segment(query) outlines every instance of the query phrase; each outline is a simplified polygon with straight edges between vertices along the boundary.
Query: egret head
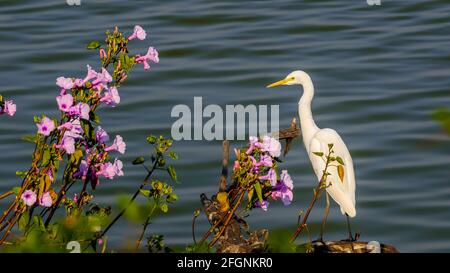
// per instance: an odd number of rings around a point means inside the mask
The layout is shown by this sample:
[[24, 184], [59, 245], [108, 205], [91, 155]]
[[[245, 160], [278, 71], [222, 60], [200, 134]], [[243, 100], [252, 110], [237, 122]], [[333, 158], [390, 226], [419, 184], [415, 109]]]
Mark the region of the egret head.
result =
[[281, 85], [302, 85], [306, 82], [311, 81], [309, 75], [305, 72], [301, 70], [296, 70], [287, 75], [285, 78], [279, 81], [273, 83], [267, 86], [267, 88], [269, 88]]

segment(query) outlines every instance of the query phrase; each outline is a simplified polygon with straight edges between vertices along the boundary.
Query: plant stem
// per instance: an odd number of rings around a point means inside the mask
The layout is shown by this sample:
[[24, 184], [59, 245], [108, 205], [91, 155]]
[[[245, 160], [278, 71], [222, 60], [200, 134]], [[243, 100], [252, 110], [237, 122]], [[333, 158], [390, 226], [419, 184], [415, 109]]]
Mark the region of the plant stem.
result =
[[235, 212], [239, 206], [245, 194], [245, 190], [241, 190], [241, 193], [238, 200], [233, 208], [230, 212], [226, 221], [223, 227], [213, 240], [209, 245], [209, 247], [212, 247], [222, 235], [226, 229]]
[[306, 226], [306, 223], [311, 211], [315, 204], [318, 198], [319, 194], [322, 189], [323, 183], [327, 182], [326, 181], [327, 175], [327, 171], [330, 161], [330, 156], [332, 152], [331, 148], [327, 157], [325, 168], [324, 168], [322, 176], [319, 182], [314, 191], [313, 199], [312, 199], [308, 208], [305, 214], [301, 223], [298, 227], [294, 235], [291, 239], [290, 241], [291, 243], [295, 241], [298, 236]]
[[145, 222], [141, 233], [138, 240], [137, 241], [136, 250], [138, 250], [142, 241], [143, 238], [145, 234], [145, 232], [149, 224], [150, 224], [150, 220], [157, 206], [157, 203], [155, 202], [150, 213]]
[[123, 215], [130, 206], [132, 204], [139, 194], [141, 189], [143, 189], [143, 188], [148, 180], [151, 176], [156, 167], [158, 160], [160, 156], [158, 156], [155, 160], [152, 166], [144, 180], [141, 184], [139, 188], [137, 190], [133, 195], [127, 206], [120, 212], [104, 230], [100, 235], [95, 238], [96, 239], [103, 237], [109, 230]]

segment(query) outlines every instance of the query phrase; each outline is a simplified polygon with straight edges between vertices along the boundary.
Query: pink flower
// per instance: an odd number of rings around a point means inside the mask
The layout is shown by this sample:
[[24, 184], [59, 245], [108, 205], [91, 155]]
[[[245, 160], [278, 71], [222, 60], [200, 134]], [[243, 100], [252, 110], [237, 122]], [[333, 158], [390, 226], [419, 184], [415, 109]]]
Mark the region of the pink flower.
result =
[[150, 68], [150, 64], [149, 66], [148, 61], [151, 61], [155, 63], [159, 63], [159, 55], [158, 51], [154, 48], [153, 47], [149, 47], [147, 54], [144, 56], [139, 56], [141, 55], [136, 56], [135, 62], [139, 64], [140, 63], [144, 63], [144, 68], [145, 70], [149, 70]]
[[79, 102], [77, 105], [70, 107], [69, 111], [69, 115], [73, 116], [77, 116], [83, 119], [88, 120], [89, 120], [90, 107], [89, 105], [85, 103]]
[[73, 104], [73, 99], [72, 95], [68, 94], [67, 95], [63, 95], [56, 97], [56, 98], [58, 105], [59, 109], [64, 112], [70, 111], [69, 110], [69, 109]]
[[240, 168], [240, 165], [238, 161], [237, 160], [235, 161], [234, 162], [233, 170], [236, 170]]
[[36, 193], [30, 190], [26, 190], [21, 196], [21, 198], [25, 203], [27, 206], [31, 206], [34, 205], [37, 199]]
[[109, 73], [105, 68], [102, 68], [102, 72], [101, 73], [97, 73], [97, 79], [91, 83], [95, 86], [101, 85], [104, 85], [112, 81], [112, 77]]
[[115, 139], [113, 144], [110, 146], [105, 148], [105, 151], [109, 152], [110, 151], [117, 151], [122, 154], [124, 154], [126, 149], [126, 144], [123, 140], [123, 138], [119, 135], [117, 135]]
[[261, 148], [262, 146], [262, 145], [259, 141], [258, 137], [252, 136], [250, 136], [249, 139], [249, 147], [246, 152], [247, 155], [251, 154], [255, 148]]
[[114, 163], [108, 162], [100, 165], [100, 169], [97, 173], [98, 176], [102, 176], [108, 179], [113, 179], [115, 175], [122, 176], [123, 176], [123, 170], [122, 172], [123, 163], [119, 160], [116, 158]]
[[106, 143], [104, 142], [109, 141], [109, 136], [106, 131], [99, 126], [98, 127], [96, 133], [96, 138], [99, 143]]
[[105, 59], [107, 56], [107, 55], [104, 49], [102, 47], [99, 51], [99, 54], [101, 59]]
[[74, 87], [74, 83], [72, 79], [71, 78], [59, 77], [56, 80], [56, 85], [57, 85], [63, 89], [72, 89]]
[[53, 203], [53, 201], [49, 192], [45, 192], [41, 197], [39, 200], [39, 205], [42, 206], [47, 207], [51, 207]]
[[258, 207], [264, 210], [265, 211], [269, 210], [268, 209], [269, 202], [265, 200], [262, 201], [262, 202], [258, 200], [255, 204], [255, 207]]
[[78, 196], [75, 192], [73, 199], [74, 202], [77, 203], [78, 203]]
[[77, 87], [83, 87], [84, 85], [83, 79], [80, 79], [78, 78], [74, 80], [74, 85]]
[[293, 182], [286, 170], [283, 170], [282, 172], [280, 181], [273, 189], [271, 196], [273, 200], [281, 199], [284, 204], [284, 205], [288, 205], [292, 202], [293, 198]]
[[64, 135], [64, 136], [71, 137], [75, 139], [76, 139], [80, 138], [83, 132], [83, 130], [80, 123], [80, 120], [77, 118], [70, 122], [67, 122], [63, 124], [58, 127], [59, 130], [65, 129], [66, 131]]
[[48, 117], [44, 117], [41, 121], [40, 123], [36, 124], [38, 128], [38, 133], [39, 133], [45, 136], [49, 136], [51, 132], [55, 129], [55, 125], [53, 120], [49, 119]]
[[140, 40], [144, 40], [146, 37], [146, 33], [144, 29], [141, 26], [137, 25], [134, 27], [134, 31], [132, 35], [128, 37], [129, 42], [130, 41], [136, 38], [138, 38]]
[[73, 154], [75, 151], [75, 142], [74, 138], [66, 134], [65, 133], [60, 144], [54, 146], [56, 147], [56, 148], [65, 150], [67, 154]]
[[7, 100], [9, 101], [5, 101], [3, 109], [0, 106], [0, 115], [5, 113], [9, 115], [10, 116], [14, 116], [14, 115], [16, 112], [16, 104], [11, 100]]
[[277, 184], [277, 177], [276, 173], [274, 169], [270, 169], [267, 174], [259, 177], [260, 180], [269, 180], [271, 185], [274, 186]]
[[260, 159], [259, 165], [267, 167], [272, 167], [273, 165], [273, 161], [271, 157], [267, 155], [262, 155]]
[[113, 87], [109, 87], [109, 89], [105, 92], [104, 96], [100, 99], [100, 101], [106, 103], [106, 104], [111, 106], [114, 107], [118, 104], [120, 103], [120, 97], [117, 89], [114, 85]]
[[123, 165], [122, 161], [116, 158], [114, 162], [114, 165], [116, 169], [116, 174], [119, 176], [123, 176], [124, 174], [122, 170], [123, 166]]
[[73, 126], [72, 122], [66, 122], [56, 128], [59, 130], [63, 130], [63, 129], [67, 130], [71, 130], [73, 127]]
[[83, 82], [82, 80], [83, 85], [87, 82], [95, 78], [96, 78], [98, 73], [94, 70], [92, 68], [90, 65], [87, 65], [87, 67], [88, 71], [86, 76], [83, 80]]
[[262, 146], [263, 151], [269, 152], [269, 154], [273, 157], [279, 157], [281, 154], [281, 144], [279, 141], [272, 137], [266, 135], [266, 136], [263, 137], [263, 141]]

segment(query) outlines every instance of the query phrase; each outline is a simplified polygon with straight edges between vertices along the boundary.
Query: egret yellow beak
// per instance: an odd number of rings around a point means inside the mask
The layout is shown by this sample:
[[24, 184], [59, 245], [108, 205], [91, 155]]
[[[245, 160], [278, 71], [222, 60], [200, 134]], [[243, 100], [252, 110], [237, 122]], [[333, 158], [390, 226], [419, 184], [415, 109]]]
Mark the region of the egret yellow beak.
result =
[[288, 78], [285, 78], [285, 79], [275, 82], [269, 85], [267, 85], [267, 88], [275, 87], [281, 85], [282, 85], [290, 81], [292, 79]]

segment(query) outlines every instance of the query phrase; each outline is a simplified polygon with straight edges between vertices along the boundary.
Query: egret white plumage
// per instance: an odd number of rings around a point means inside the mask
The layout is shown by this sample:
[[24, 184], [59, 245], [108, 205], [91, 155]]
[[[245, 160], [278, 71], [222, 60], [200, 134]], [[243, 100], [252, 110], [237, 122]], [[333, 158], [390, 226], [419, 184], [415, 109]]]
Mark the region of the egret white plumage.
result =
[[[347, 216], [347, 222], [349, 230], [350, 239], [353, 240], [348, 219], [348, 217], [356, 217], [355, 200], [355, 190], [356, 186], [352, 158], [343, 140], [335, 130], [327, 128], [323, 129], [318, 128], [313, 118], [311, 107], [311, 103], [314, 96], [314, 88], [313, 83], [309, 75], [305, 71], [298, 70], [287, 75], [285, 79], [278, 81], [267, 86], [268, 88], [283, 85], [301, 85], [303, 88], [303, 94], [300, 99], [298, 109], [303, 140], [308, 155], [315, 173], [320, 182], [327, 162], [322, 158], [313, 153], [320, 153], [327, 154], [329, 149], [328, 144], [333, 144], [334, 154], [342, 159], [343, 163], [340, 172], [337, 168], [330, 168], [326, 171], [331, 174], [327, 178], [326, 191], [340, 207], [341, 212]], [[329, 208], [329, 203], [327, 200], [327, 212]]]

